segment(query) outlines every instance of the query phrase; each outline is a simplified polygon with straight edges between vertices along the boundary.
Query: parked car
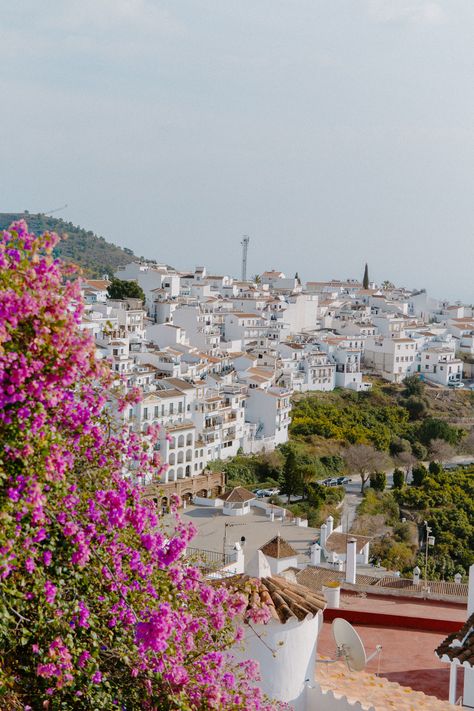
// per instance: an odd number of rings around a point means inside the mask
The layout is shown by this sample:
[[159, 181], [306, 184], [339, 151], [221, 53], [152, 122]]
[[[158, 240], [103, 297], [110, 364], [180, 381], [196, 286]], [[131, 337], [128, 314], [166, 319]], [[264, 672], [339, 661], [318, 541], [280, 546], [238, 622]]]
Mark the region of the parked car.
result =
[[253, 492], [257, 497], [258, 498], [262, 498], [266, 496], [267, 496], [265, 490], [259, 489], [255, 490]]
[[276, 488], [270, 488], [265, 490], [265, 495], [270, 496], [276, 496], [280, 493], [280, 489], [275, 487]]
[[352, 481], [352, 479], [348, 477], [344, 476], [341, 476], [337, 478], [337, 483], [338, 485], [342, 485], [353, 482]]
[[334, 478], [328, 478], [330, 479], [326, 479], [321, 482], [323, 485], [331, 487], [340, 485], [338, 483], [338, 479]]
[[448, 382], [448, 387], [456, 388], [457, 389], [462, 388], [464, 387], [464, 383], [460, 381], [451, 381], [453, 382]]

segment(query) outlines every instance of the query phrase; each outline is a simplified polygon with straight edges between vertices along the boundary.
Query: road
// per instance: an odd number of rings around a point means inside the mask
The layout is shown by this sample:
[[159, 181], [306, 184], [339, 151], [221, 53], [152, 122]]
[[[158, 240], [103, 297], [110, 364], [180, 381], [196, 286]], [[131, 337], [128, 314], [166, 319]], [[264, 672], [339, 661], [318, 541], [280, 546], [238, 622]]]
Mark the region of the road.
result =
[[[351, 482], [344, 485], [346, 493], [343, 502], [341, 514], [341, 522], [344, 533], [350, 531], [356, 516], [356, 510], [362, 499], [361, 488], [361, 479], [360, 475], [354, 474], [350, 476]], [[447, 464], [470, 464], [474, 463], [474, 459], [465, 455], [458, 455], [451, 459]], [[393, 469], [386, 470], [387, 482], [387, 488], [390, 489], [393, 485]], [[297, 503], [302, 497], [293, 495], [291, 503]], [[288, 497], [282, 494], [280, 497], [283, 503], [288, 503]], [[366, 486], [370, 485], [367, 482]]]

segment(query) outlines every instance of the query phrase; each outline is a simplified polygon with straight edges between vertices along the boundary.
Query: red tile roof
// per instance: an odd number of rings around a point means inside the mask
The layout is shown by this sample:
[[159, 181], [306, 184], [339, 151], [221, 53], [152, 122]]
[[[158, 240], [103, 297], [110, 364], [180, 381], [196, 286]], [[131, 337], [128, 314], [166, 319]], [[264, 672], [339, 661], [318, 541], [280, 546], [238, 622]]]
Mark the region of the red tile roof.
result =
[[297, 556], [297, 551], [285, 540], [278, 535], [260, 547], [260, 551], [266, 555], [273, 558], [278, 559]]
[[462, 665], [474, 667], [474, 612], [459, 631], [448, 636], [435, 651], [436, 655], [443, 661], [455, 661]]

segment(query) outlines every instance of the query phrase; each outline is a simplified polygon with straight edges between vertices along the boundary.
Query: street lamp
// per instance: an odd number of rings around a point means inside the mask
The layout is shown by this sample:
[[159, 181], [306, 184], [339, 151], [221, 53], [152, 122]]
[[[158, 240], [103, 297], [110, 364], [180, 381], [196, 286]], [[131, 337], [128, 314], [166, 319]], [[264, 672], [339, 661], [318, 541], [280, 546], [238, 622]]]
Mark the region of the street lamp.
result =
[[429, 526], [427, 521], [424, 521], [425, 533], [425, 568], [424, 572], [425, 584], [425, 590], [428, 590], [427, 568], [428, 564], [429, 547], [430, 545], [434, 546], [435, 542], [435, 537], [431, 535], [432, 530]]

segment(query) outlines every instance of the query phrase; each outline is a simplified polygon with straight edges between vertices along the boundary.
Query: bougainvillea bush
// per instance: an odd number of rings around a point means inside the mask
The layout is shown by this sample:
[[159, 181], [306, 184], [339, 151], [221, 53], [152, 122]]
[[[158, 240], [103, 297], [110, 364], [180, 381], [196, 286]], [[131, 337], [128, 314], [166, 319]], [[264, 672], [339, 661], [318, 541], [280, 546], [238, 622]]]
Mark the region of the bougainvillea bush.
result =
[[153, 431], [145, 442], [118, 426], [108, 414], [107, 401], [114, 397], [123, 409], [134, 394], [122, 394], [107, 363], [96, 359], [93, 340], [80, 326], [83, 308], [76, 280], [68, 278], [67, 268], [51, 256], [58, 237], [51, 234], [31, 235], [24, 222], [17, 222], [0, 237], [0, 593], [0, 709], [185, 709], [275, 709], [253, 686], [257, 671], [255, 663], [234, 664], [228, 651], [241, 634], [234, 620], [243, 610], [243, 597], [202, 580], [199, 570], [186, 562], [183, 552], [193, 532], [177, 519], [172, 529], [165, 528], [153, 502], [147, 502], [127, 472], [152, 469]]

